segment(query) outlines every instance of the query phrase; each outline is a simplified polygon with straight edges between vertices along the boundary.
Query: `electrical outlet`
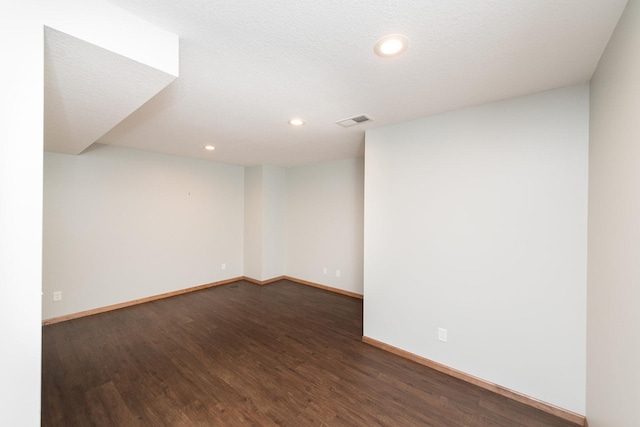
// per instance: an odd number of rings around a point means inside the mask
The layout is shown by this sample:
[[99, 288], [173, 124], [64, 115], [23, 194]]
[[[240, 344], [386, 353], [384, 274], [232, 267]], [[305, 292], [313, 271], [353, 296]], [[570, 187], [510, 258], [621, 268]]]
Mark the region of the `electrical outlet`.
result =
[[226, 270], [226, 263], [222, 263], [221, 266], [221, 270]]
[[326, 274], [328, 273], [328, 271], [327, 267], [324, 267], [323, 270], [323, 274], [327, 275]]
[[60, 291], [56, 291], [54, 292], [53, 293], [53, 301], [58, 301], [62, 300], [62, 292]]
[[447, 329], [442, 328], [438, 328], [438, 339], [443, 342], [447, 342]]
[[340, 270], [336, 270], [336, 277], [340, 277], [341, 276], [341, 272]]

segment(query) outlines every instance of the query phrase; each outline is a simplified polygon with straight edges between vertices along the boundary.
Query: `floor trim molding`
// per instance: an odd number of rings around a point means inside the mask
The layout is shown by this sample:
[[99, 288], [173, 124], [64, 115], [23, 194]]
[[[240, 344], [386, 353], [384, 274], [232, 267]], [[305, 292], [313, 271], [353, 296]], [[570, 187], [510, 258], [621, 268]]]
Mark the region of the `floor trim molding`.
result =
[[288, 280], [292, 282], [318, 288], [340, 294], [349, 296], [354, 298], [363, 299], [363, 295], [340, 289], [315, 283], [300, 279], [288, 276], [280, 276], [262, 281], [246, 276], [242, 276], [206, 284], [170, 292], [116, 304], [83, 311], [43, 320], [42, 323], [43, 326], [71, 320], [115, 310], [183, 294], [226, 284], [237, 282], [242, 280], [259, 285], [265, 285], [282, 280]]
[[288, 276], [283, 276], [284, 279], [297, 283], [325, 290], [344, 295], [363, 300], [363, 295], [349, 291], [344, 290], [324, 285], [319, 284], [301, 279], [296, 278]]
[[134, 300], [116, 304], [70, 314], [43, 320], [42, 322], [43, 326], [89, 316], [136, 305], [157, 300], [171, 297], [200, 290], [235, 282], [242, 280], [242, 277], [233, 278], [224, 280], [179, 290]]
[[260, 280], [252, 278], [247, 276], [243, 276], [241, 279], [257, 285], [265, 285], [281, 280], [286, 279], [286, 276], [280, 276], [265, 280]]
[[374, 346], [433, 369], [482, 388], [527, 405], [574, 423], [581, 426], [586, 426], [586, 417], [517, 392], [474, 376], [404, 350], [398, 348], [366, 336], [362, 336], [362, 341], [367, 344]]

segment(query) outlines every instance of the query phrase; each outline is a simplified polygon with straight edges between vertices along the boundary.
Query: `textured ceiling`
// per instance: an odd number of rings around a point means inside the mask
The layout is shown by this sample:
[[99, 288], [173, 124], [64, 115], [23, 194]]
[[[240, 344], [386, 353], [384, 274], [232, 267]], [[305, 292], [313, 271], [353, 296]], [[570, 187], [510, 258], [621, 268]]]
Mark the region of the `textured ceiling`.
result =
[[[270, 164], [286, 166], [363, 155], [364, 130], [464, 107], [589, 81], [627, 0], [438, 0], [386, 1], [375, 0], [327, 1], [307, 0], [237, 1], [111, 0], [115, 4], [145, 20], [180, 37], [180, 77], [101, 138], [99, 142], [241, 165]], [[390, 33], [402, 33], [410, 39], [408, 51], [396, 58], [378, 58], [372, 50], [377, 39]], [[337, 125], [335, 121], [359, 114], [371, 115], [373, 121], [346, 129]], [[307, 124], [299, 128], [290, 127], [286, 120], [301, 116]], [[206, 152], [202, 147], [208, 143], [217, 146], [215, 152]]]
[[53, 29], [45, 27], [45, 77], [44, 144], [45, 150], [69, 154], [79, 154], [170, 83], [176, 77]]

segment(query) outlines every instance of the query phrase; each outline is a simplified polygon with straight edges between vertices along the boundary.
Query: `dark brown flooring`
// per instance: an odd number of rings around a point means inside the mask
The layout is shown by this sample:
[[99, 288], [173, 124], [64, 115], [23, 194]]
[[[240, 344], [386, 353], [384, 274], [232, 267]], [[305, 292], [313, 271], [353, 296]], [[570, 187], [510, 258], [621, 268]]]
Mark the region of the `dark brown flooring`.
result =
[[44, 327], [43, 336], [42, 420], [43, 426], [442, 426], [568, 426], [572, 424], [373, 347], [362, 343], [362, 301], [283, 280], [266, 286], [240, 282]]

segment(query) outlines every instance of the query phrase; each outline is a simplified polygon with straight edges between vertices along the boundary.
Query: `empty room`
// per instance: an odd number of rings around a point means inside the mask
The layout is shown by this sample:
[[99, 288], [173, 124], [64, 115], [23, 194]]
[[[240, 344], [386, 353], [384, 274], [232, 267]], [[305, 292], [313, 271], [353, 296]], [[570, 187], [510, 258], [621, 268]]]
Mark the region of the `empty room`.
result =
[[0, 425], [15, 426], [245, 426], [559, 426], [624, 427], [640, 425], [640, 263], [640, 0], [496, 1], [249, 2], [138, 0], [31, 0], [0, 5], [3, 95], [0, 99], [0, 272], [3, 345], [0, 390]]

